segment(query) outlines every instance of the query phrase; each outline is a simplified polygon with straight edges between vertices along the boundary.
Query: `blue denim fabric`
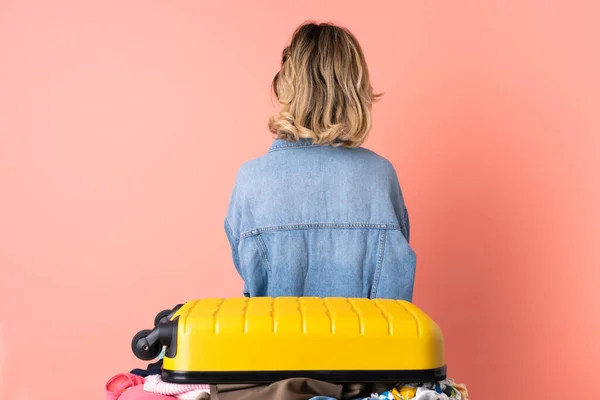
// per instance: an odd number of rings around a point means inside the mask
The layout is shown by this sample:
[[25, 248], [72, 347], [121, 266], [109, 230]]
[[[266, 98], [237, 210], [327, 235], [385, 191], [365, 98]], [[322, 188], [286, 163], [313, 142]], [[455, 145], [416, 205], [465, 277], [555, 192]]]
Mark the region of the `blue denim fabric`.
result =
[[412, 300], [416, 257], [409, 244], [410, 234], [409, 219], [395, 170], [389, 161], [364, 148], [352, 149], [315, 145], [309, 140], [294, 142], [276, 140], [267, 154], [244, 164], [239, 170], [225, 222], [225, 229], [232, 251], [235, 267], [243, 279], [245, 296], [300, 296], [386, 298]]

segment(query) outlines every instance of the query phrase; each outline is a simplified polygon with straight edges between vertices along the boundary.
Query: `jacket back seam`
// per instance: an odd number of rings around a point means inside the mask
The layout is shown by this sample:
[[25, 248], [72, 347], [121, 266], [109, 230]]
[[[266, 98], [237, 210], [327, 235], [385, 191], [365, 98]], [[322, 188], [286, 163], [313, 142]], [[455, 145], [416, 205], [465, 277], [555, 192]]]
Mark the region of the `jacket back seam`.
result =
[[257, 247], [263, 263], [263, 267], [264, 267], [267, 273], [267, 276], [270, 277], [271, 275], [271, 267], [266, 246], [260, 235], [261, 234], [257, 234], [253, 236]]
[[320, 229], [363, 229], [386, 230], [396, 230], [401, 231], [400, 225], [396, 224], [384, 224], [362, 223], [310, 223], [308, 224], [291, 224], [263, 227], [243, 232], [240, 236], [240, 240], [252, 236], [262, 233], [281, 231], [303, 230]]
[[377, 261], [375, 270], [373, 278], [373, 284], [371, 289], [371, 293], [369, 294], [369, 298], [376, 298], [377, 296], [378, 287], [383, 263], [383, 259], [386, 241], [387, 231], [382, 229], [379, 234], [379, 239], [377, 255]]

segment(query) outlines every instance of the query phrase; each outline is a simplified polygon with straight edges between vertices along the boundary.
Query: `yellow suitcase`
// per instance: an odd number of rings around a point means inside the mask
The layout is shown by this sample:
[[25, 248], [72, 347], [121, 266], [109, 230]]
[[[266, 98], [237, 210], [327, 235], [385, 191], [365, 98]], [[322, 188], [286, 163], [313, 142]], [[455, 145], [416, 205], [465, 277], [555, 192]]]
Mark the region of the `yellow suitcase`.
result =
[[192, 301], [157, 315], [154, 329], [139, 332], [132, 341], [132, 350], [137, 357], [146, 360], [156, 358], [164, 345], [166, 348], [162, 376], [167, 382], [224, 384], [229, 383], [269, 383], [288, 378], [299, 377], [312, 378], [336, 383], [353, 382], [391, 382], [395, 383], [442, 380], [446, 378], [443, 335], [439, 327], [420, 309], [407, 301], [334, 298], [257, 298], [204, 299]]

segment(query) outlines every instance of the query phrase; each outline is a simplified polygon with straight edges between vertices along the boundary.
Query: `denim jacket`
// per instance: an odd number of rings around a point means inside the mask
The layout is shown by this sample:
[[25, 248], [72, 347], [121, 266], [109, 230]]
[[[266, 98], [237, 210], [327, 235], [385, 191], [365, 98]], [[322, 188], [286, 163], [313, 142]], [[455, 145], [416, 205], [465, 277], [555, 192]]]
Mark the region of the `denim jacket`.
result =
[[267, 154], [244, 164], [239, 170], [225, 222], [225, 229], [232, 251], [234, 265], [244, 280], [244, 296], [300, 296], [386, 298], [412, 300], [416, 255], [409, 245], [409, 219], [395, 170], [389, 161], [364, 148], [350, 149], [328, 146], [318, 146], [305, 139], [293, 143], [276, 139]]

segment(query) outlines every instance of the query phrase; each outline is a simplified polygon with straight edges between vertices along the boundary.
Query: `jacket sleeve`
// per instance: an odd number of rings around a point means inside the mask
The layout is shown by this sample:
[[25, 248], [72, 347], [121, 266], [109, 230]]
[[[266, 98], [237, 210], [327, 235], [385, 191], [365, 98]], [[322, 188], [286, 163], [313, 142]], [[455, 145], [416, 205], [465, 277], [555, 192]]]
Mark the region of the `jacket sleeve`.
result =
[[410, 222], [408, 212], [406, 206], [404, 206], [404, 210], [401, 227], [402, 232], [406, 239], [409, 244], [410, 242]]
[[237, 202], [238, 192], [238, 188], [237, 179], [234, 187], [224, 224], [225, 231], [231, 250], [233, 263], [238, 273], [244, 282], [244, 288], [243, 293], [247, 298], [249, 295], [249, 291], [247, 285], [247, 278], [243, 272], [243, 269], [241, 264], [239, 255], [240, 233], [238, 230], [240, 216], [238, 210]]
[[232, 229], [226, 217], [224, 224], [225, 231], [231, 250], [232, 255], [233, 263], [238, 273], [244, 282], [244, 288], [243, 292], [244, 296], [249, 297], [249, 291], [246, 284], [246, 279], [243, 273], [241, 268], [238, 250], [239, 242], [239, 238], [234, 234]]
[[380, 274], [377, 280], [377, 284], [369, 297], [376, 298], [391, 298], [412, 301], [416, 266], [416, 254], [409, 244], [410, 236], [410, 224], [408, 214], [396, 172], [390, 162], [388, 171], [387, 169], [389, 197], [399, 229], [390, 230], [385, 233], [381, 261]]
[[229, 244], [231, 248], [233, 261], [235, 267], [240, 276], [242, 275], [240, 269], [238, 249], [239, 239], [234, 235], [231, 227], [227, 218], [226, 217], [224, 225], [225, 231]]
[[389, 164], [390, 170], [389, 174], [391, 193], [391, 198], [398, 223], [400, 225], [400, 229], [407, 242], [410, 242], [410, 224], [408, 212], [405, 204], [403, 195], [395, 169], [391, 164]]

